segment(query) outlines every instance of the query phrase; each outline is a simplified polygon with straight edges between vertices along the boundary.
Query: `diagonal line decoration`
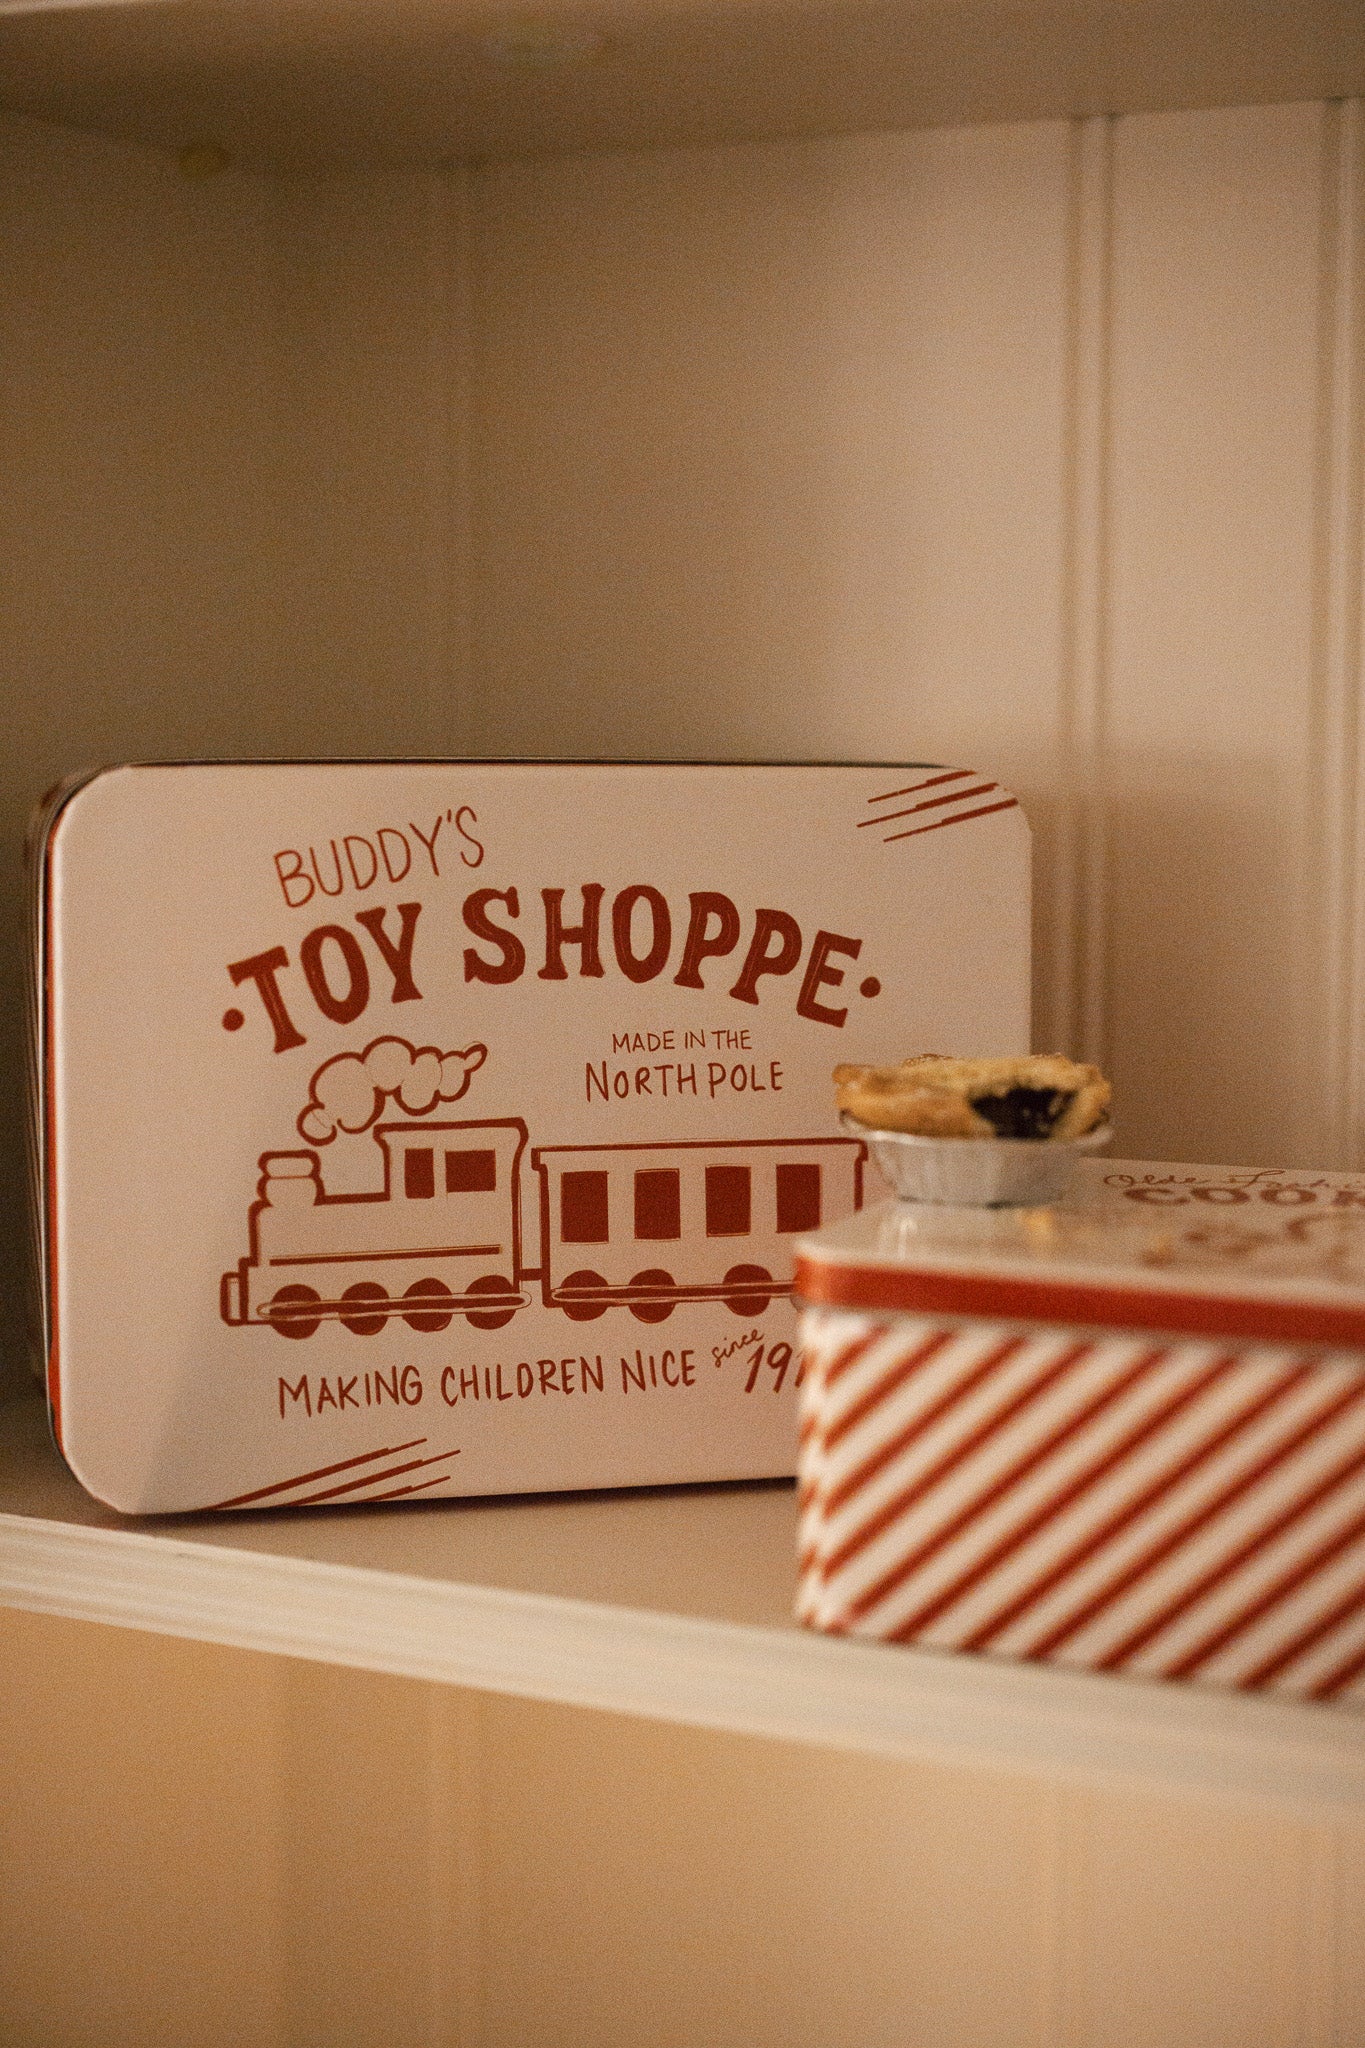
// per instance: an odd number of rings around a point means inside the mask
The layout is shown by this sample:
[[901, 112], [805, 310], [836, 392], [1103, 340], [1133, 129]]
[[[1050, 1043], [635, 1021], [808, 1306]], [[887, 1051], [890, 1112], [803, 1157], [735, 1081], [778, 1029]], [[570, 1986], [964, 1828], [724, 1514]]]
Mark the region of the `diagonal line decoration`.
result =
[[1247, 1603], [1173, 1663], [1163, 1675], [1188, 1677], [1294, 1594], [1324, 1568], [1365, 1537], [1365, 1513], [1354, 1517], [1273, 1581], [1257, 1597]]
[[[883, 810], [857, 821], [857, 830], [880, 827], [925, 813], [941, 812], [945, 814], [895, 833], [885, 833], [883, 843], [887, 844], [1019, 806], [1016, 798], [1003, 791], [996, 802], [963, 809], [977, 798], [991, 795], [1001, 788], [997, 782], [981, 778], [974, 770], [943, 771], [906, 786], [866, 800], [875, 807], [912, 797], [921, 799], [894, 810]], [[930, 790], [942, 792], [931, 796], [922, 793]]]
[[[875, 805], [896, 800], [904, 796], [915, 794], [921, 790], [938, 786], [945, 783], [970, 779], [976, 771], [965, 769], [940, 772], [918, 783], [867, 799], [868, 804]], [[861, 820], [862, 825], [873, 824], [883, 821], [876, 819]]]
[[1107, 1671], [1120, 1669], [1168, 1627], [1214, 1591], [1227, 1582], [1365, 1467], [1365, 1448], [1361, 1448], [1331, 1469], [1325, 1476], [1272, 1517], [1133, 1630], [1099, 1659], [1096, 1668]]
[[1310, 1690], [1308, 1697], [1317, 1700], [1325, 1701], [1335, 1698], [1365, 1672], [1365, 1646], [1350, 1655], [1318, 1681]]
[[[968, 1650], [982, 1650], [1046, 1596], [1109, 1545], [1145, 1513], [1226, 1448], [1306, 1380], [1313, 1372], [1313, 1362], [1306, 1362], [1283, 1375], [1172, 1464], [1167, 1466], [1104, 1521], [1081, 1537], [1050, 1566], [980, 1625], [962, 1646]], [[1104, 1601], [1090, 1615], [1103, 1611]]]
[[1236, 1358], [1224, 1358], [1213, 1363], [1151, 1413], [999, 1539], [989, 1550], [928, 1602], [899, 1624], [893, 1639], [906, 1641], [935, 1621], [991, 1575], [995, 1569], [1125, 1462], [1128, 1457], [1235, 1370]]
[[[798, 1504], [803, 1513], [819, 1502], [821, 1515], [832, 1514], [908, 1442], [923, 1431], [973, 1385], [990, 1374], [1001, 1357], [1020, 1347], [1023, 1337], [1011, 1339], [961, 1381], [954, 1384], [934, 1405], [892, 1444], [872, 1453], [866, 1462], [827, 1491], [814, 1479], [798, 1489]], [[816, 1447], [823, 1453], [844, 1436], [957, 1335], [957, 1331], [947, 1329], [933, 1334], [908, 1357], [890, 1369], [880, 1382], [856, 1401], [834, 1424]], [[798, 1565], [804, 1571], [813, 1568], [816, 1560], [814, 1547], [802, 1552]]]
[[380, 1472], [368, 1474], [341, 1485], [291, 1499], [287, 1505], [294, 1506], [307, 1505], [338, 1498], [341, 1494], [352, 1493], [362, 1487], [376, 1484], [447, 1460], [459, 1454], [458, 1448], [392, 1467]]
[[[1285, 1463], [1365, 1395], [1365, 1382], [1358, 1382], [1311, 1415], [1148, 1548], [1021, 1654], [1030, 1660], [1041, 1661], [1091, 1622], [1102, 1610], [1116, 1602], [1251, 1491], [1270, 1473]], [[1202, 1596], [1202, 1580], [1193, 1588], [1187, 1587], [1177, 1599], [1165, 1603], [1108, 1653], [1118, 1664], [1141, 1649]]]
[[835, 1384], [847, 1374], [874, 1345], [880, 1342], [888, 1333], [885, 1325], [877, 1325], [841, 1349], [826, 1369], [823, 1376], [823, 1384], [826, 1389]]
[[858, 829], [863, 829], [870, 825], [882, 825], [926, 811], [938, 809], [991, 793], [999, 787], [997, 783], [987, 781], [965, 790], [956, 790], [910, 805], [905, 809], [884, 814], [879, 817], [860, 821]]
[[[923, 1437], [940, 1419], [998, 1371], [1027, 1341], [1019, 1334], [994, 1347], [951, 1384], [929, 1406], [915, 1414], [904, 1428], [868, 1455], [861, 1464], [845, 1475], [829, 1493], [824, 1506], [831, 1514], [853, 1498], [916, 1441]], [[894, 1374], [889, 1374], [878, 1393], [879, 1399], [888, 1397], [921, 1361], [916, 1355]]]
[[[1260, 1690], [1269, 1685], [1294, 1663], [1365, 1608], [1365, 1584], [1357, 1583], [1330, 1609], [1318, 1617], [1289, 1642], [1267, 1657], [1255, 1668], [1238, 1679], [1237, 1684], [1240, 1690]], [[1355, 1533], [1356, 1541], [1365, 1530], [1365, 1526], [1358, 1526]]]
[[450, 1479], [453, 1475], [448, 1472], [443, 1472], [428, 1480], [396, 1488], [374, 1495], [366, 1496], [367, 1501], [382, 1501], [414, 1496]]
[[948, 1476], [1047, 1392], [1094, 1350], [1090, 1342], [1080, 1342], [1064, 1351], [989, 1414], [969, 1433], [939, 1457], [920, 1477], [896, 1494], [847, 1537], [825, 1562], [824, 1575], [828, 1580], [925, 1497]]
[[[1094, 1350], [1087, 1342], [1072, 1346], [998, 1408], [916, 1480], [891, 1499], [856, 1530], [826, 1561], [825, 1577], [831, 1577], [929, 1494], [940, 1482], [977, 1453], [989, 1441], [1050, 1390]], [[883, 1581], [869, 1591], [877, 1598], [863, 1597], [869, 1607], [881, 1598]], [[867, 1609], [860, 1599], [851, 1611], [860, 1616]]]
[[1018, 807], [1018, 799], [1011, 797], [997, 803], [962, 812], [958, 812], [927, 825], [920, 826], [897, 834], [888, 835], [886, 844], [928, 832], [967, 822], [973, 819]]
[[247, 1493], [211, 1504], [207, 1511], [225, 1510], [264, 1501], [301, 1485], [383, 1459], [399, 1455], [405, 1451], [418, 1448], [427, 1441], [426, 1437], [395, 1446], [387, 1446], [321, 1467], [312, 1469]]
[[[887, 1334], [885, 1326], [876, 1325], [838, 1351], [823, 1371], [820, 1382], [822, 1392], [846, 1375]], [[799, 1449], [808, 1456], [823, 1449], [820, 1435], [821, 1417], [813, 1408], [803, 1422], [799, 1434]], [[809, 1507], [817, 1492], [814, 1481], [805, 1480], [798, 1486], [798, 1506], [803, 1510]]]
[[912, 1376], [926, 1365], [951, 1342], [956, 1333], [946, 1327], [928, 1337], [910, 1354], [891, 1367], [881, 1379], [863, 1393], [825, 1429], [822, 1440], [825, 1451], [831, 1451], [872, 1412]]
[[[850, 1603], [850, 1616], [859, 1619], [911, 1578], [922, 1566], [956, 1540], [964, 1530], [994, 1507], [1019, 1481], [1050, 1460], [1057, 1450], [1073, 1439], [1143, 1379], [1166, 1357], [1165, 1349], [1149, 1351], [1097, 1391], [1044, 1438], [971, 1499], [947, 1522]], [[1076, 1347], [1081, 1354], [1092, 1347]]]

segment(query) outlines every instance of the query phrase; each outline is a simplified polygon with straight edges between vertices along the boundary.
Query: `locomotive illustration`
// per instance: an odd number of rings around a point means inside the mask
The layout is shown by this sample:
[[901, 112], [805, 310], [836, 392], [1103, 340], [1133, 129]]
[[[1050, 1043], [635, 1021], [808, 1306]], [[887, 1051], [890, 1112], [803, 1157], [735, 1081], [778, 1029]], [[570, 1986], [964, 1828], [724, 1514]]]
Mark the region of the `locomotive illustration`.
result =
[[[220, 1281], [220, 1313], [230, 1326], [267, 1325], [289, 1339], [307, 1339], [332, 1320], [359, 1336], [375, 1334], [394, 1318], [416, 1332], [440, 1332], [460, 1314], [476, 1329], [497, 1330], [537, 1299], [575, 1321], [590, 1321], [620, 1306], [645, 1323], [662, 1322], [682, 1303], [719, 1301], [737, 1316], [750, 1319], [791, 1289], [791, 1238], [861, 1204], [865, 1145], [846, 1137], [531, 1146], [528, 1125], [520, 1117], [457, 1120], [420, 1113], [462, 1096], [486, 1049], [430, 1058], [445, 1065], [414, 1084], [420, 1055], [402, 1041], [387, 1040], [337, 1061], [332, 1094], [349, 1095], [350, 1121], [329, 1110], [323, 1068], [298, 1128], [315, 1141], [306, 1148], [264, 1153], [248, 1224], [249, 1251]], [[382, 1180], [372, 1192], [329, 1192], [323, 1182], [321, 1148], [337, 1130], [370, 1132], [382, 1163]], [[378, 1118], [387, 1101], [417, 1115]]]

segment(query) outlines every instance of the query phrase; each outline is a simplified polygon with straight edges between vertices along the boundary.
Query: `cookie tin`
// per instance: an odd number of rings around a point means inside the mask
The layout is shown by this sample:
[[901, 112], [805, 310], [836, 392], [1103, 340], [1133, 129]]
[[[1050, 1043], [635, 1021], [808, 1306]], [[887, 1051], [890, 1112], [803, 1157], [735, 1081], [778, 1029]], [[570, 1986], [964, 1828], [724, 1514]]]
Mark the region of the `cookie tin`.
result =
[[1070, 1196], [1051, 1208], [993, 1209], [882, 1202], [799, 1242], [796, 1271], [802, 1307], [799, 1618], [823, 1631], [1050, 1665], [1365, 1708], [1365, 1176], [1080, 1159]]
[[374, 763], [138, 766], [107, 771], [54, 793], [35, 830], [36, 1098], [47, 1377], [54, 1432], [72, 1471], [99, 1499], [125, 1512], [269, 1507], [778, 1475], [793, 1469], [792, 1375], [774, 1370], [795, 1339], [791, 1250], [796, 1234], [860, 1207], [867, 1151], [831, 1114], [828, 1075], [835, 1061], [949, 1042], [1008, 1052], [1027, 1042], [1029, 834], [1014, 797], [968, 770], [906, 767]]

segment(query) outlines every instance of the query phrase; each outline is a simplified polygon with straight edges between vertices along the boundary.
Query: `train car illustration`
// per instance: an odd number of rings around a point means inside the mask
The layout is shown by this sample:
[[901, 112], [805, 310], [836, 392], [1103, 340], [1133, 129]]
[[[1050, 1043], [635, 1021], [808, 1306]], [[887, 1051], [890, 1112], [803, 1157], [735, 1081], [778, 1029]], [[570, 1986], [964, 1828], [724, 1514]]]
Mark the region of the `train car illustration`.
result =
[[220, 1281], [220, 1313], [230, 1326], [265, 1325], [292, 1339], [305, 1339], [333, 1320], [360, 1337], [377, 1333], [393, 1318], [417, 1332], [440, 1332], [459, 1314], [478, 1329], [498, 1329], [536, 1298], [574, 1320], [589, 1320], [622, 1306], [643, 1322], [663, 1321], [682, 1303], [720, 1301], [739, 1317], [752, 1317], [791, 1289], [791, 1239], [861, 1204], [865, 1145], [853, 1138], [537, 1147], [531, 1152], [533, 1228], [523, 1240], [523, 1159], [530, 1134], [521, 1119], [421, 1120], [376, 1122], [370, 1129], [383, 1157], [382, 1183], [373, 1193], [327, 1193], [316, 1148], [265, 1153], [248, 1222], [249, 1251]]
[[531, 1152], [539, 1180], [543, 1300], [577, 1320], [592, 1319], [614, 1305], [625, 1304], [641, 1322], [663, 1321], [679, 1303], [721, 1300], [737, 1315], [750, 1318], [791, 1289], [790, 1239], [830, 1216], [861, 1206], [864, 1146], [852, 1138], [804, 1141], [694, 1141], [670, 1145], [544, 1146]]

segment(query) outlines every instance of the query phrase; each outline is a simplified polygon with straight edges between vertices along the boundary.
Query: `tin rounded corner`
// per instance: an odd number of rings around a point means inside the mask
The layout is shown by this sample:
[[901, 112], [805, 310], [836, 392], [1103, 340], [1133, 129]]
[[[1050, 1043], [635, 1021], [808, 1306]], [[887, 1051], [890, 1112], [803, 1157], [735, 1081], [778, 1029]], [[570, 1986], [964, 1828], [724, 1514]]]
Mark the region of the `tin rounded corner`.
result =
[[68, 836], [73, 822], [84, 823], [93, 803], [102, 804], [117, 788], [121, 791], [128, 779], [142, 772], [136, 764], [123, 762], [102, 764], [73, 773], [52, 786], [35, 808], [30, 828], [29, 840], [31, 852], [41, 857], [49, 857], [58, 838]]
[[86, 1495], [101, 1506], [121, 1516], [132, 1517], [153, 1511], [144, 1506], [115, 1498], [107, 1488], [108, 1482], [92, 1478], [72, 1449], [60, 1348], [55, 1335], [34, 1359], [35, 1375], [42, 1383], [49, 1440], [67, 1472]]
[[1033, 828], [1023, 801], [1011, 787], [1001, 784], [999, 794], [1001, 806], [998, 816], [1001, 827], [1006, 831], [1020, 836], [1025, 853], [1031, 858], [1034, 839]]
[[159, 1511], [144, 1504], [119, 1495], [116, 1481], [105, 1476], [93, 1477], [71, 1446], [69, 1430], [62, 1427], [59, 1416], [49, 1399], [47, 1414], [50, 1439], [67, 1472], [86, 1496], [110, 1512], [129, 1519], [150, 1515]]

